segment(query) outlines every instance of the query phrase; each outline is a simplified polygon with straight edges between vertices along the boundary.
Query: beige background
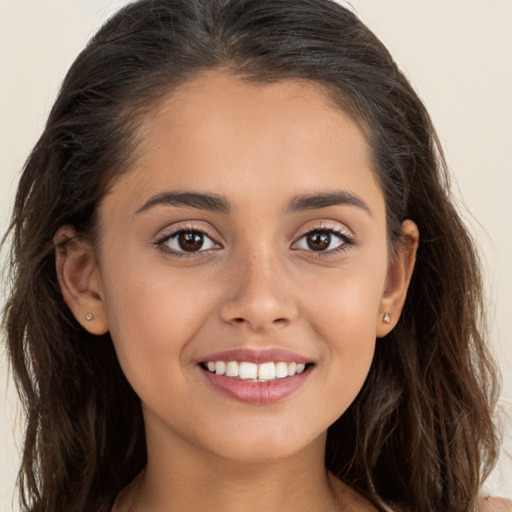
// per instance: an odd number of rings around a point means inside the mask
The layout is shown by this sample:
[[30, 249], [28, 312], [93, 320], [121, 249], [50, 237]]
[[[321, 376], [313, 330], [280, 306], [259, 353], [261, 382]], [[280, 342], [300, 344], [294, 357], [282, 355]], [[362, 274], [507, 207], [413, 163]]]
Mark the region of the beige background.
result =
[[[512, 498], [512, 376], [509, 370], [512, 366], [512, 228], [512, 23], [512, 0], [352, 0], [352, 7], [387, 45], [425, 101], [437, 127], [467, 211], [464, 215], [484, 253], [492, 326], [491, 342], [500, 362], [504, 379], [503, 411], [504, 448], [497, 468], [486, 486], [488, 492]], [[0, 0], [0, 233], [4, 232], [19, 170], [41, 131], [59, 85], [68, 67], [89, 38], [106, 18], [127, 1], [119, 0]], [[12, 383], [9, 378], [3, 349], [0, 355], [0, 510], [19, 510], [13, 505], [12, 490], [18, 464], [19, 435], [21, 420]]]

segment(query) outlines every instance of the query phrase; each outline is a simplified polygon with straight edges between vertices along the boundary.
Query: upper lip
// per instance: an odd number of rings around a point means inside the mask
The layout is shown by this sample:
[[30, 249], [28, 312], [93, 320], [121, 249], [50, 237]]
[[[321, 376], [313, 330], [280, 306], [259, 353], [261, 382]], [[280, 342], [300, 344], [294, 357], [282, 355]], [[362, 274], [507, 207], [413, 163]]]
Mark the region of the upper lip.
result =
[[233, 361], [248, 362], [258, 364], [268, 362], [293, 362], [306, 364], [312, 361], [303, 356], [285, 349], [281, 348], [255, 349], [245, 348], [238, 348], [209, 354], [199, 360], [198, 362]]

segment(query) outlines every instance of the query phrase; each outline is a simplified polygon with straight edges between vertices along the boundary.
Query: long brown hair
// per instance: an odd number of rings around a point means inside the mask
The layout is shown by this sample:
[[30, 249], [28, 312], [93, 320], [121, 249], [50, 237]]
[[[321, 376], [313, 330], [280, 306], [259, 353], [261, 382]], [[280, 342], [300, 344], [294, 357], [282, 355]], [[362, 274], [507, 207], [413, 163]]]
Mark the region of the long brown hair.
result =
[[353, 405], [328, 429], [326, 468], [368, 497], [380, 511], [396, 504], [415, 511], [473, 511], [480, 486], [497, 457], [497, 436], [491, 419], [496, 397], [495, 369], [483, 339], [481, 276], [474, 246], [451, 201], [445, 161], [427, 111], [381, 42], [350, 11], [329, 0], [142, 0], [126, 6], [100, 29], [69, 70], [43, 133], [25, 165], [17, 193], [9, 232], [12, 239], [10, 268], [12, 284], [4, 319], [13, 372], [27, 414], [24, 450], [19, 480], [23, 510], [33, 512], [76, 512], [109, 509], [117, 493], [144, 467], [146, 457], [141, 405], [119, 367], [109, 334], [93, 337], [78, 324], [64, 302], [57, 282], [53, 237], [59, 227], [70, 223], [82, 237], [94, 237], [98, 203], [117, 176], [128, 171], [138, 142], [132, 137], [140, 120], [166, 92], [204, 69], [222, 68], [247, 80], [266, 81], [300, 79], [319, 83], [328, 90], [336, 104], [359, 122], [372, 151], [374, 169], [386, 199], [388, 235], [391, 250], [400, 242], [402, 220], [414, 219], [421, 233], [416, 266], [400, 322], [385, 339], [379, 340], [368, 378]]

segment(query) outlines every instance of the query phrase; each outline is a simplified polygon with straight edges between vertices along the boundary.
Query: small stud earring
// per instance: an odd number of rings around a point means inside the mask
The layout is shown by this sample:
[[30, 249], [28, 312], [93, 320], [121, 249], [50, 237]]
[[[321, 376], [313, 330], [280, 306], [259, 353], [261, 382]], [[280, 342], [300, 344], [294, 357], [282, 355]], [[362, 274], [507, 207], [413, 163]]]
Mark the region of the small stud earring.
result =
[[383, 318], [383, 322], [387, 324], [389, 324], [391, 320], [391, 317], [389, 313], [384, 313]]
[[89, 312], [85, 314], [85, 319], [88, 321], [92, 321], [94, 319], [94, 315], [91, 313]]

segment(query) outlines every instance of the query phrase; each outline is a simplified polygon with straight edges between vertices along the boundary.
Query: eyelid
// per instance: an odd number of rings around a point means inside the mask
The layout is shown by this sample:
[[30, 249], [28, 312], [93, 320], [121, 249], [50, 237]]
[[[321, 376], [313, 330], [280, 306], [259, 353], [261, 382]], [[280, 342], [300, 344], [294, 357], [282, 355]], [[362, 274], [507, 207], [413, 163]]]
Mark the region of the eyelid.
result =
[[[212, 250], [217, 250], [223, 246], [218, 240], [220, 237], [216, 234], [211, 233], [212, 230], [197, 225], [189, 221], [188, 222], [170, 227], [161, 235], [156, 237], [158, 238], [152, 243], [165, 253], [177, 256], [196, 257], [202, 253], [206, 253]], [[165, 245], [170, 240], [179, 235], [182, 232], [195, 232], [203, 234], [205, 237], [209, 238], [216, 247], [204, 249], [200, 249], [197, 251], [191, 251], [177, 250]]]
[[355, 245], [357, 241], [351, 230], [344, 226], [339, 224], [326, 221], [322, 221], [316, 225], [312, 225], [301, 231], [299, 235], [294, 240], [291, 247], [293, 249], [296, 244], [307, 235], [317, 232], [329, 232], [340, 238], [345, 242], [333, 249], [322, 251], [315, 251], [312, 249], [305, 249], [297, 248], [294, 250], [301, 250], [312, 254], [316, 257], [326, 257], [347, 250], [350, 246]]
[[[158, 247], [161, 251], [175, 256], [198, 257], [202, 256], [206, 253], [223, 248], [223, 244], [218, 241], [221, 237], [216, 230], [196, 224], [195, 221], [186, 221], [183, 223], [178, 223], [167, 228], [163, 234], [157, 237], [153, 244]], [[300, 234], [294, 238], [290, 248], [296, 250], [307, 252], [311, 255], [318, 258], [327, 257], [349, 249], [349, 247], [355, 245], [357, 241], [351, 230], [342, 224], [332, 221], [326, 221], [324, 220], [315, 225], [313, 224], [301, 230]], [[193, 251], [177, 250], [165, 245], [165, 243], [182, 232], [188, 231], [197, 232], [207, 236], [215, 246], [210, 248]], [[322, 231], [332, 233], [344, 241], [336, 248], [323, 251], [315, 251], [312, 249], [306, 249], [294, 247], [302, 238], [312, 233]]]
[[299, 233], [295, 238], [295, 241], [308, 234], [313, 232], [320, 231], [329, 231], [340, 234], [349, 239], [355, 240], [355, 236], [349, 228], [340, 222], [324, 220], [317, 220], [315, 223], [310, 222], [306, 224], [306, 227], [302, 228]]

